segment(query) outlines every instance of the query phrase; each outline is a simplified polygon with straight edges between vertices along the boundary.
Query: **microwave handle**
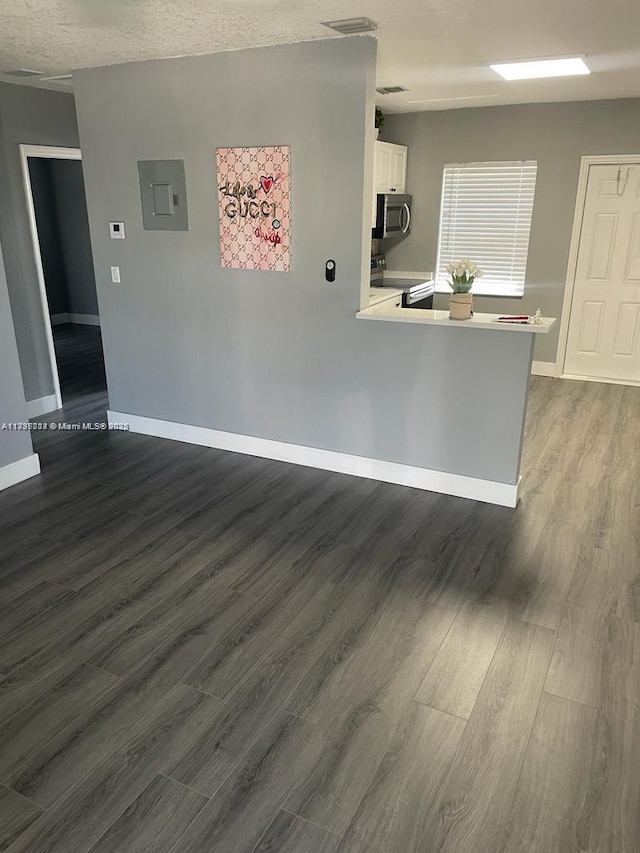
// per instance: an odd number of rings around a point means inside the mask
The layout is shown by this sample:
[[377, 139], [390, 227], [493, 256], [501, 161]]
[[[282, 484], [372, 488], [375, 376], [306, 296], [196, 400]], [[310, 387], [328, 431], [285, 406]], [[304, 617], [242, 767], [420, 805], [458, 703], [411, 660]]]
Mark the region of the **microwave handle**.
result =
[[[405, 234], [409, 231], [411, 219], [411, 212], [408, 204], [404, 203], [401, 208], [400, 221], [400, 228], [401, 232]], [[402, 221], [402, 213], [406, 213], [406, 219], [404, 223]]]

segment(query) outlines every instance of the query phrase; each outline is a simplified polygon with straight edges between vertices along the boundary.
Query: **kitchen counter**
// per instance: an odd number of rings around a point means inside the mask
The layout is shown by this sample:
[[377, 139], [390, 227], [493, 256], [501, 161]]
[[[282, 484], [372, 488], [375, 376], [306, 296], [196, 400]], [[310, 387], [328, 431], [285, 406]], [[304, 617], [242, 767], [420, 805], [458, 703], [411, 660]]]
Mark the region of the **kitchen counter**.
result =
[[[432, 489], [512, 507], [517, 505], [520, 480], [520, 464], [534, 347], [538, 334], [548, 334], [556, 322], [556, 318], [542, 318], [542, 323], [512, 324], [498, 322], [499, 314], [476, 313], [466, 321], [449, 320], [449, 311], [398, 307], [398, 300], [392, 298], [373, 303], [357, 312], [357, 319], [414, 326], [412, 333], [397, 326], [391, 340], [407, 339], [407, 352], [418, 348], [420, 369], [414, 368], [416, 395], [406, 416], [414, 418], [416, 406], [423, 406], [425, 442], [443, 444], [443, 435], [459, 434], [464, 436], [457, 445], [457, 456], [436, 473], [419, 472]], [[447, 471], [460, 471], [462, 457], [466, 454], [464, 465], [468, 470], [481, 453], [484, 461], [502, 469], [499, 476], [489, 476], [486, 480], [452, 476]], [[389, 345], [389, 335], [369, 321], [361, 331], [367, 340], [379, 337]], [[416, 326], [425, 326], [424, 331], [416, 336]], [[384, 353], [381, 349], [380, 359], [384, 364]]]
[[450, 320], [448, 310], [432, 310], [397, 307], [394, 303], [387, 300], [374, 302], [370, 300], [369, 307], [360, 310], [356, 315], [358, 319], [452, 327], [464, 330], [489, 330], [503, 332], [516, 332], [522, 334], [547, 334], [556, 322], [555, 318], [542, 318], [541, 324], [522, 324], [498, 322], [498, 314], [475, 313], [469, 320]]
[[369, 287], [369, 307], [371, 307], [396, 298], [401, 298], [402, 294], [402, 291], [386, 287]]

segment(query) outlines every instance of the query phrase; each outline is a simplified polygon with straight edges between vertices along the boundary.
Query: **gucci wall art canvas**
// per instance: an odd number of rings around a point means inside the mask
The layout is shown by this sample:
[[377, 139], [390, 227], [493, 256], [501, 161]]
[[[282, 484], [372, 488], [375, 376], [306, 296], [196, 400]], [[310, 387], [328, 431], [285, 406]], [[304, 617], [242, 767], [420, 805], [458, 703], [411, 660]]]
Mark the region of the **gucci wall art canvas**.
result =
[[272, 271], [291, 271], [290, 150], [288, 146], [218, 148], [216, 153], [222, 266], [226, 268]]

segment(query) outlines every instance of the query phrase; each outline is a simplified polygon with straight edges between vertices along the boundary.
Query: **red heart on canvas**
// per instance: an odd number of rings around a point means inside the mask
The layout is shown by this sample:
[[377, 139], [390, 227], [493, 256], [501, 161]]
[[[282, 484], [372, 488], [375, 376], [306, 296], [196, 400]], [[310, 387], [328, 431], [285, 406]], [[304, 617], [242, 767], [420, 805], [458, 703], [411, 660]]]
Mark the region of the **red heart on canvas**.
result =
[[262, 175], [260, 178], [260, 183], [264, 191], [268, 194], [274, 184], [274, 180], [272, 176], [267, 177]]

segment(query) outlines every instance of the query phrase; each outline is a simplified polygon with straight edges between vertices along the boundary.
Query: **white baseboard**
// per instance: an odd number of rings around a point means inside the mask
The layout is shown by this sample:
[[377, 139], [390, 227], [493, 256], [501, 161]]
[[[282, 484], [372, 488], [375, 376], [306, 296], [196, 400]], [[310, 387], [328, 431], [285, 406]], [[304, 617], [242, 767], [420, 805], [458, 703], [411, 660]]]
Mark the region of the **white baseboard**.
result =
[[555, 362], [533, 361], [532, 363], [532, 369], [531, 371], [532, 375], [551, 377], [555, 376]]
[[398, 463], [374, 459], [276, 441], [113, 411], [107, 411], [108, 424], [127, 424], [132, 432], [175, 440], [179, 441], [342, 473], [480, 501], [514, 508], [518, 500], [518, 485], [491, 481]]
[[26, 402], [27, 412], [29, 419], [57, 410], [58, 408], [56, 396], [53, 394]]
[[68, 322], [76, 324], [90, 325], [95, 326], [100, 326], [100, 319], [98, 315], [74, 313], [70, 313]]
[[593, 376], [569, 374], [563, 373], [561, 377], [563, 379], [600, 383], [610, 384], [634, 387], [640, 387], [640, 381], [636, 380], [623, 380]]
[[52, 326], [60, 325], [67, 323], [100, 326], [100, 319], [98, 315], [75, 313], [61, 313], [50, 316]]
[[39, 454], [33, 453], [28, 456], [0, 468], [0, 490], [3, 490], [32, 477], [40, 474]]
[[[640, 381], [632, 380], [619, 380], [594, 376], [578, 375], [562, 373], [560, 378], [577, 380], [582, 381], [595, 382], [611, 384], [628, 385], [636, 387], [640, 385]], [[555, 377], [555, 363], [551, 362], [533, 361], [531, 373], [538, 376]]]

